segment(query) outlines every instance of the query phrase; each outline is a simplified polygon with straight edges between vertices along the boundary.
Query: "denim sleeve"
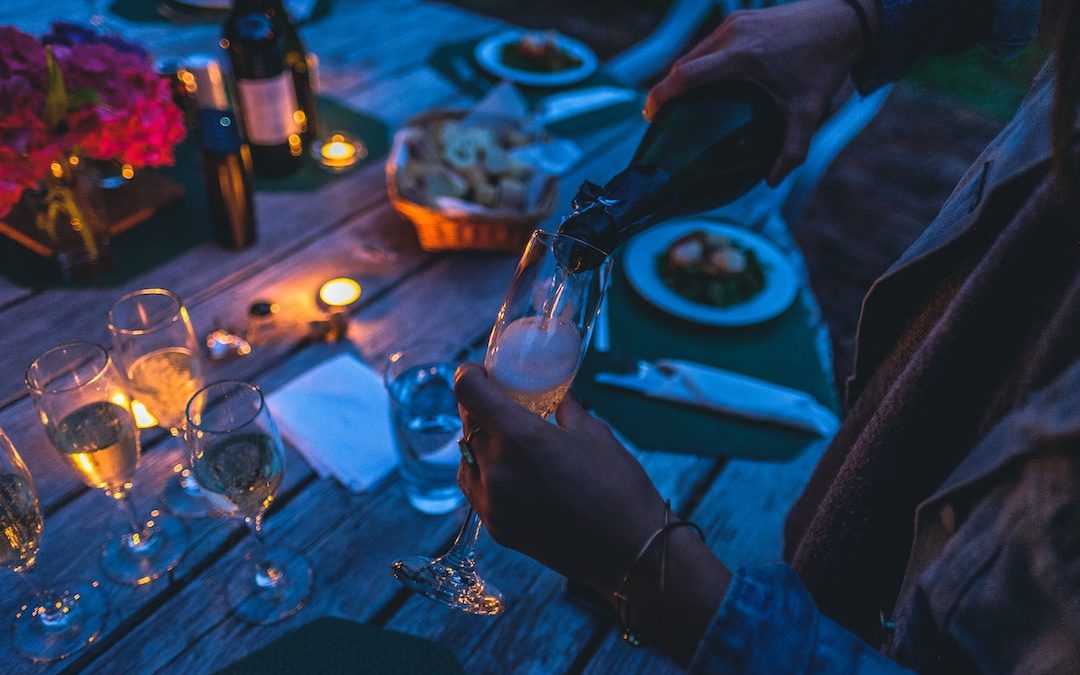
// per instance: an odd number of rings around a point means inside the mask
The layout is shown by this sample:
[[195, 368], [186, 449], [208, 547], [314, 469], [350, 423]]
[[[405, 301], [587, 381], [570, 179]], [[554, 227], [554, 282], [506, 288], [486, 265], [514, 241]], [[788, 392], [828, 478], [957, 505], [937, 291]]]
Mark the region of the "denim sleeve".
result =
[[855, 71], [854, 78], [860, 91], [865, 94], [888, 82], [895, 81], [906, 75], [922, 57], [932, 54], [960, 53], [979, 43], [999, 57], [1015, 55], [1022, 47], [1033, 39], [1037, 33], [1040, 4], [1039, 0], [879, 0], [881, 22], [877, 44]]
[[765, 566], [739, 569], [732, 578], [724, 599], [706, 634], [690, 667], [692, 673], [733, 673], [750, 675], [784, 673], [814, 675], [830, 673], [887, 674], [910, 673], [819, 612], [810, 595], [789, 565], [776, 564]]

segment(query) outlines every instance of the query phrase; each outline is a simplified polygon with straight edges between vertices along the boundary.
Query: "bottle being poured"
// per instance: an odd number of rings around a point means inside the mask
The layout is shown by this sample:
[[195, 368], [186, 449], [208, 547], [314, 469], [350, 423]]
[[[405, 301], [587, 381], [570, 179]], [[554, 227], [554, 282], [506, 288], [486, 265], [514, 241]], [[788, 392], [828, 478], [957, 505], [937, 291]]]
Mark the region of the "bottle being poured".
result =
[[[783, 115], [767, 93], [755, 85], [742, 82], [726, 82], [693, 91], [665, 105], [647, 131], [628, 166], [602, 186], [585, 181], [572, 202], [573, 211], [561, 224], [559, 232], [586, 242], [608, 253], [642, 230], [669, 218], [715, 209], [743, 195], [762, 180], [776, 161], [783, 138]], [[603, 257], [585, 247], [571, 247], [563, 253], [565, 267], [573, 271], [594, 268]]]

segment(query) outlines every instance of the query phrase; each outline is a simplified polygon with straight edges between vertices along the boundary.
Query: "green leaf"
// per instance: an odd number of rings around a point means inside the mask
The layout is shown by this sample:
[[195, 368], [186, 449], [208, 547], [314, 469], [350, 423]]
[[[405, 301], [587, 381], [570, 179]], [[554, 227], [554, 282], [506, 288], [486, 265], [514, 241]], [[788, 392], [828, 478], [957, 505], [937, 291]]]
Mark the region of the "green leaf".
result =
[[68, 103], [71, 109], [76, 109], [85, 104], [99, 104], [101, 100], [98, 92], [94, 89], [86, 87], [68, 92]]
[[47, 45], [46, 50], [47, 74], [47, 86], [43, 114], [44, 119], [49, 126], [54, 127], [62, 120], [68, 111], [69, 102], [61, 71], [53, 55], [51, 47]]

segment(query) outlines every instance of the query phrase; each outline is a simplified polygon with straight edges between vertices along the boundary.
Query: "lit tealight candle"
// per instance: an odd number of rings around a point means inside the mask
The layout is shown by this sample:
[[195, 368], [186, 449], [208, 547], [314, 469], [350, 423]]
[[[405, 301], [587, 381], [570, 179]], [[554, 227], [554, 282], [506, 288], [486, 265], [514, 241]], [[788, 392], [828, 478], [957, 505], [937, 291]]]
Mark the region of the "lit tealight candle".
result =
[[367, 150], [362, 144], [354, 141], [344, 133], [334, 132], [327, 139], [314, 143], [312, 149], [321, 166], [332, 172], [342, 172], [354, 166], [367, 155]]
[[352, 278], [335, 278], [326, 282], [321, 286], [318, 296], [320, 301], [327, 307], [333, 309], [344, 309], [358, 300], [362, 291], [361, 285]]

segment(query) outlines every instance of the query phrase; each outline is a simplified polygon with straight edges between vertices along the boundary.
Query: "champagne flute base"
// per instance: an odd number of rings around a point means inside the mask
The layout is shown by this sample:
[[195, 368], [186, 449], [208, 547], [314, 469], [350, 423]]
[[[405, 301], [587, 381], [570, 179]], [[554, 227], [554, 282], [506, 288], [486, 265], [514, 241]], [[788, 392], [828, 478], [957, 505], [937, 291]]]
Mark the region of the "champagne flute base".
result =
[[162, 500], [168, 511], [179, 518], [192, 519], [207, 517], [212, 513], [211, 505], [205, 497], [194, 478], [189, 475], [191, 470], [185, 467], [175, 479], [168, 481], [162, 495]]
[[227, 596], [237, 618], [248, 623], [262, 625], [272, 624], [287, 618], [301, 609], [312, 588], [312, 570], [308, 561], [302, 554], [285, 548], [272, 548], [249, 553], [228, 584]]
[[108, 606], [105, 594], [95, 583], [62, 584], [68, 590], [57, 594], [43, 594], [34, 598], [17, 613], [14, 623], [15, 645], [22, 654], [31, 660], [44, 662], [64, 658], [92, 643], [100, 632], [106, 619]]
[[492, 616], [503, 613], [505, 606], [501, 592], [481, 578], [472, 567], [457, 567], [446, 563], [442, 557], [433, 559], [421, 556], [411, 556], [394, 562], [391, 566], [392, 573], [397, 580], [423, 596], [447, 606], [469, 614]]
[[171, 571], [181, 560], [188, 546], [189, 536], [183, 524], [178, 520], [161, 513], [155, 513], [145, 526], [144, 532], [149, 535], [136, 544], [128, 534], [116, 536], [108, 540], [102, 555], [102, 568], [109, 578], [120, 583], [139, 586], [148, 583]]

